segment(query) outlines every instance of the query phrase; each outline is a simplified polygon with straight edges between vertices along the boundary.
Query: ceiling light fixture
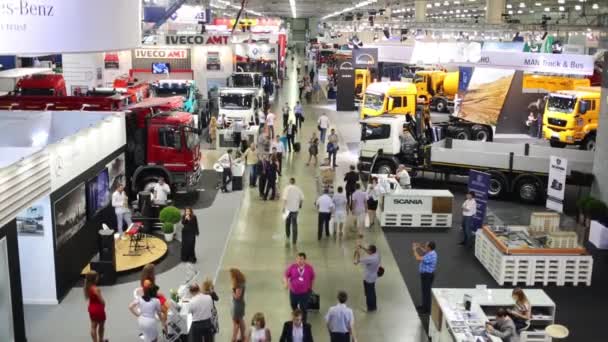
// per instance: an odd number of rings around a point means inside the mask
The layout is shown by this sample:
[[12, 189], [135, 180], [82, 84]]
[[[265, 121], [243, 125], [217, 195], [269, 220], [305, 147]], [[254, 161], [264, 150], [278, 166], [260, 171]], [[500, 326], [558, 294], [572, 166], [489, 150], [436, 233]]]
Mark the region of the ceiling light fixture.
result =
[[296, 12], [296, 5], [295, 0], [289, 0], [290, 6], [291, 8], [292, 18], [296, 18], [297, 17]]
[[527, 5], [523, 2], [520, 2], [519, 7], [521, 8], [525, 8], [526, 6]]
[[433, 6], [433, 5], [429, 3], [429, 4], [426, 5], [427, 8], [432, 8]]
[[564, 6], [559, 6], [559, 11], [563, 11], [561, 12], [565, 11], [565, 10]]
[[538, 2], [537, 3], [536, 1], [535, 6], [539, 7], [542, 6], [542, 3]]
[[449, 6], [450, 2], [449, 4], [449, 1], [444, 1], [443, 5], [448, 6]]
[[518, 14], [522, 14], [524, 12], [522, 10], [518, 10], [517, 12]]
[[565, 0], [558, 0], [557, 2], [560, 4], [564, 4], [565, 2]]
[[551, 10], [550, 7], [545, 7], [544, 10], [545, 12], [549, 12]]
[[599, 9], [599, 5], [596, 3], [595, 2], [592, 6], [592, 9]]
[[508, 13], [510, 15], [514, 14], [513, 13], [513, 10], [509, 10]]
[[367, 0], [359, 3], [352, 7], [348, 7], [343, 9], [339, 11], [334, 12], [321, 18], [323, 20], [333, 17], [337, 16], [344, 13], [349, 12], [357, 8], [363, 7], [377, 2], [379, 0]]
[[507, 4], [506, 7], [506, 8], [511, 9], [512, 7], [512, 5], [511, 4]]
[[575, 5], [575, 10], [580, 11], [582, 8], [580, 5]]

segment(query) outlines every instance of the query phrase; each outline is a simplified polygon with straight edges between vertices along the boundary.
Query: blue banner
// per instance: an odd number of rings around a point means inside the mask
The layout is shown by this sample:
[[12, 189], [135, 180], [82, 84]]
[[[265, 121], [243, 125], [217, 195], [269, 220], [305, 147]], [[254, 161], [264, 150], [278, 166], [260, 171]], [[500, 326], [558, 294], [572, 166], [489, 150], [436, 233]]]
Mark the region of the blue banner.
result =
[[473, 72], [473, 67], [459, 67], [459, 81], [458, 90], [461, 91], [466, 91], [470, 82]]
[[477, 230], [482, 226], [486, 213], [489, 186], [490, 184], [491, 175], [487, 173], [475, 170], [469, 170], [468, 190], [475, 193], [475, 198], [477, 206], [477, 210], [475, 215], [473, 219], [473, 230]]

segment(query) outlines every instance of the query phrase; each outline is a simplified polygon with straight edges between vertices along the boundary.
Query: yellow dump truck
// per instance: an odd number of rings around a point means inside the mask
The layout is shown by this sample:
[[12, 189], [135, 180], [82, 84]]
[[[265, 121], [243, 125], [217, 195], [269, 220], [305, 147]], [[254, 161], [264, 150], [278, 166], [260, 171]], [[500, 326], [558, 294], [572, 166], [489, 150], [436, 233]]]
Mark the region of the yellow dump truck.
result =
[[454, 105], [454, 98], [458, 90], [459, 76], [459, 72], [447, 72], [439, 70], [421, 70], [416, 72], [414, 79], [419, 98], [424, 100], [425, 104], [429, 106], [431, 110], [435, 110], [439, 112], [449, 112]]
[[397, 115], [414, 114], [416, 109], [416, 87], [413, 83], [399, 82], [377, 82], [369, 84], [365, 92], [362, 104], [360, 107], [360, 115], [361, 119], [382, 115], [382, 114]]
[[564, 147], [567, 145], [578, 145], [580, 149], [589, 150], [595, 150], [596, 142], [596, 134], [598, 126], [600, 107], [600, 95], [601, 89], [598, 87], [579, 87], [574, 90], [560, 91], [550, 94], [547, 100], [543, 117], [543, 135], [545, 139], [549, 140], [551, 147]]

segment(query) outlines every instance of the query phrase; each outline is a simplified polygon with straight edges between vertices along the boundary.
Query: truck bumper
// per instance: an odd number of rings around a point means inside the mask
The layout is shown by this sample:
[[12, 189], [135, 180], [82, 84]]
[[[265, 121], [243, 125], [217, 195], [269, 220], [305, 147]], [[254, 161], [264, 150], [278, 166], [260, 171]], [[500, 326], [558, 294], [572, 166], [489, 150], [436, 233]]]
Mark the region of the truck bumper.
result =
[[577, 139], [575, 130], [560, 130], [558, 131], [546, 126], [543, 129], [543, 135], [546, 140], [554, 141], [559, 142], [566, 144], [576, 144], [580, 142], [580, 139]]

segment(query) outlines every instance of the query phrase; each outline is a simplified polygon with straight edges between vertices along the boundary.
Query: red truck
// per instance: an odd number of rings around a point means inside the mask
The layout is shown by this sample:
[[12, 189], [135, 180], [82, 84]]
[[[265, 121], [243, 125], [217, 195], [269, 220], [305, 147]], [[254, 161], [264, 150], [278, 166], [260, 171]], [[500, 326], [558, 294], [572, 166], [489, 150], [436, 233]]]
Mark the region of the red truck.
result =
[[124, 96], [128, 103], [132, 104], [140, 102], [150, 96], [150, 84], [143, 82], [139, 82], [135, 79], [132, 78], [127, 75], [123, 75], [115, 79], [112, 87], [94, 88], [86, 93], [87, 96], [105, 97], [119, 95]]
[[66, 96], [66, 88], [65, 81], [62, 75], [58, 74], [35, 74], [33, 75], [29, 75], [22, 78], [17, 82], [14, 91], [14, 95], [37, 96]]
[[197, 191], [197, 186], [202, 170], [200, 165], [202, 157], [199, 146], [199, 133], [195, 127], [192, 114], [175, 110], [182, 107], [182, 96], [163, 98], [150, 98], [133, 105], [125, 106], [123, 98], [115, 97], [64, 96], [59, 97], [45, 96], [0, 96], [0, 108], [12, 110], [50, 110], [125, 111], [127, 147], [125, 153], [128, 188], [137, 193], [152, 186], [160, 176], [164, 178], [175, 193], [188, 193]]

